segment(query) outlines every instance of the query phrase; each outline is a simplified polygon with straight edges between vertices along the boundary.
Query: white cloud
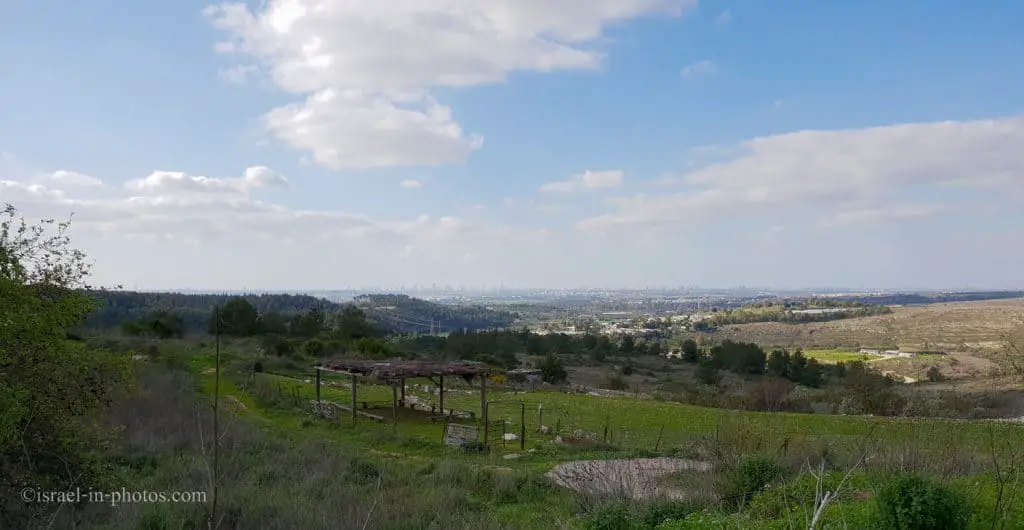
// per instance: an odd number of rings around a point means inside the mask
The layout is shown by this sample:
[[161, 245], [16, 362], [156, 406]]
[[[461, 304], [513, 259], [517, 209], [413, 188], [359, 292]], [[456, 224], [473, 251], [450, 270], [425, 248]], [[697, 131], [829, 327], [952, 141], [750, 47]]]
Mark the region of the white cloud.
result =
[[254, 65], [237, 65], [221, 71], [220, 75], [226, 82], [237, 84], [243, 84], [250, 78], [258, 72], [258, 67]]
[[945, 208], [941, 205], [894, 205], [887, 208], [871, 208], [840, 212], [831, 218], [827, 218], [820, 222], [818, 226], [827, 227], [843, 227], [878, 224], [889, 221], [918, 219], [943, 213]]
[[267, 129], [295, 148], [311, 151], [316, 161], [335, 170], [461, 162], [483, 144], [480, 136], [464, 133], [448, 107], [433, 100], [427, 92], [435, 87], [465, 87], [504, 81], [510, 72], [596, 69], [605, 57], [597, 47], [608, 25], [647, 15], [679, 15], [698, 4], [696, 0], [599, 0], [556, 2], [541, 0], [400, 0], [383, 2], [376, 0], [269, 0], [253, 11], [240, 2], [208, 7], [204, 12], [229, 39], [215, 46], [219, 53], [238, 54], [256, 59], [275, 83], [289, 93], [308, 96], [304, 102], [272, 110], [264, 118]]
[[420, 181], [411, 179], [406, 179], [399, 182], [399, 186], [403, 188], [410, 189], [418, 189], [423, 187], [423, 185]]
[[103, 185], [101, 180], [84, 174], [65, 170], [59, 170], [47, 175], [48, 179], [60, 184], [71, 186], [95, 187]]
[[52, 189], [40, 184], [31, 184], [8, 180], [0, 180], [0, 191], [4, 191], [0, 196], [4, 202], [25, 201], [30, 203], [34, 203], [41, 200], [59, 200], [63, 199], [65, 195], [63, 191]]
[[540, 186], [539, 191], [547, 193], [567, 193], [598, 189], [616, 187], [621, 185], [624, 175], [623, 171], [619, 170], [593, 171], [588, 170], [583, 173], [572, 176], [571, 178], [563, 181], [550, 182]]
[[424, 95], [406, 96], [400, 101], [388, 96], [353, 90], [341, 91], [327, 88], [307, 98], [305, 102], [273, 109], [262, 118], [267, 129], [294, 147], [310, 151], [318, 163], [335, 170], [417, 165], [437, 165], [461, 162], [482, 145], [483, 139], [477, 135], [466, 135], [452, 116], [451, 109]]
[[124, 187], [130, 191], [147, 195], [182, 194], [247, 194], [256, 188], [271, 187], [285, 188], [290, 185], [283, 175], [269, 168], [262, 166], [254, 166], [246, 169], [242, 177], [236, 178], [213, 178], [202, 176], [192, 176], [182, 172], [166, 171], [155, 171], [145, 178], [127, 181]]
[[700, 60], [684, 67], [681, 71], [681, 76], [689, 78], [694, 77], [714, 74], [717, 70], [717, 66], [711, 60]]
[[726, 27], [731, 23], [732, 19], [732, 15], [730, 10], [726, 9], [719, 14], [716, 18], [716, 23], [721, 27]]
[[[73, 213], [76, 242], [86, 241], [86, 250], [100, 249], [95, 256], [109, 271], [101, 279], [107, 282], [153, 281], [154, 277], [179, 278], [189, 268], [193, 276], [210, 277], [211, 271], [182, 262], [181, 252], [197, 253], [203, 263], [213, 260], [222, 269], [233, 263], [221, 286], [234, 285], [244, 277], [259, 276], [264, 283], [278, 263], [290, 262], [278, 252], [281, 245], [294, 246], [287, 254], [297, 260], [291, 267], [319, 267], [318, 263], [331, 263], [340, 268], [321, 272], [318, 281], [352, 264], [365, 262], [366, 258], [381, 264], [400, 256], [430, 260], [435, 264], [472, 262], [490, 249], [510, 253], [508, 245], [528, 245], [537, 240], [532, 230], [499, 226], [480, 219], [470, 222], [455, 216], [421, 216], [403, 219], [385, 219], [357, 213], [335, 210], [301, 210], [256, 200], [249, 192], [264, 186], [285, 186], [288, 181], [276, 171], [256, 165], [237, 178], [208, 178], [172, 171], [155, 171], [145, 178], [129, 181], [125, 186], [103, 188], [101, 196], [88, 198], [28, 181], [0, 180], [0, 198], [13, 204], [29, 218], [64, 218]], [[380, 265], [371, 274], [387, 274], [387, 265]], [[294, 280], [296, 272], [290, 270], [282, 273]], [[365, 269], [355, 268], [352, 273], [366, 275]], [[340, 245], [346, 249], [341, 255], [335, 251]], [[174, 287], [188, 287], [181, 279]], [[165, 261], [176, 266], [160, 267]]]
[[776, 207], [785, 204], [800, 204], [809, 209], [861, 202], [877, 207], [903, 203], [900, 193], [938, 193], [952, 185], [1003, 185], [1003, 190], [1021, 191], [1019, 175], [1024, 172], [1024, 117], [1009, 117], [999, 119], [953, 122], [916, 123], [848, 130], [821, 131], [811, 130], [752, 139], [739, 144], [740, 154], [728, 160], [711, 164], [674, 179], [688, 189], [674, 195], [651, 197], [639, 195], [613, 201], [614, 212], [581, 220], [579, 228], [599, 230], [624, 225], [672, 223], [708, 215], [725, 215], [729, 212]]

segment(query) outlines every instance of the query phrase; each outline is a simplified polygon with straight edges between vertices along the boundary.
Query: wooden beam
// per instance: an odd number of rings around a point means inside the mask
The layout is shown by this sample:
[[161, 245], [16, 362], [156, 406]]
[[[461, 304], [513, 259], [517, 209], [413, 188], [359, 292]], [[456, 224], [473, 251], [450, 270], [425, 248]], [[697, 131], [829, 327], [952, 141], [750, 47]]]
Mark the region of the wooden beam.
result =
[[340, 410], [353, 412], [353, 413], [381, 422], [385, 422], [386, 420], [384, 416], [379, 415], [356, 409], [347, 405], [325, 401], [324, 403], [328, 403], [336, 408]]
[[316, 370], [315, 373], [316, 397], [318, 404], [321, 400], [321, 374], [320, 370]]
[[400, 391], [400, 401], [402, 406], [405, 407], [406, 393], [406, 380], [404, 377], [400, 379], [401, 390]]

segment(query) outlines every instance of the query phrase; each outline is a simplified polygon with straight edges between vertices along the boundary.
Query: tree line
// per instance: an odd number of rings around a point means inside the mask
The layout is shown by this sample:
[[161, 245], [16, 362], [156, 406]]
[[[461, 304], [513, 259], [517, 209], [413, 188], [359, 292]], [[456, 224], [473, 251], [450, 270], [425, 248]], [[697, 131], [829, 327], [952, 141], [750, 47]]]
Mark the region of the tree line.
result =
[[372, 323], [378, 327], [400, 333], [410, 333], [425, 332], [432, 330], [439, 333], [466, 330], [480, 330], [511, 327], [518, 319], [520, 315], [516, 312], [494, 309], [476, 305], [449, 305], [436, 303], [400, 294], [372, 294], [358, 296], [352, 301], [366, 310]]
[[730, 310], [716, 311], [708, 318], [700, 322], [707, 328], [711, 328], [724, 325], [764, 322], [798, 323], [821, 322], [844, 319], [888, 314], [892, 313], [892, 309], [883, 305], [852, 305], [848, 306], [834, 305], [819, 308], [831, 310], [822, 312], [795, 312], [807, 309], [815, 309], [815, 307], [788, 306], [782, 303], [752, 306]]
[[[260, 315], [279, 315], [286, 320], [314, 309], [329, 312], [341, 311], [350, 304], [333, 302], [309, 295], [279, 294], [248, 294], [242, 295], [210, 294], [155, 293], [113, 290], [88, 290], [84, 293], [100, 304], [83, 322], [82, 328], [109, 329], [124, 325], [128, 321], [140, 322], [140, 333], [153, 333], [152, 322], [144, 323], [158, 315], [158, 319], [174, 318], [188, 332], [206, 330], [211, 310], [217, 306], [225, 306], [230, 300], [242, 298]], [[425, 332], [431, 330], [431, 322], [435, 323], [434, 331], [477, 330], [509, 327], [519, 316], [515, 313], [476, 306], [448, 306], [401, 295], [365, 295], [356, 298], [353, 303], [361, 308], [370, 323], [376, 328], [396, 333]]]
[[807, 358], [799, 349], [793, 352], [783, 349], [772, 350], [770, 354], [757, 344], [726, 340], [719, 344], [713, 346], [706, 352], [702, 352], [694, 340], [685, 340], [682, 345], [680, 354], [683, 361], [698, 364], [696, 375], [701, 382], [708, 384], [718, 384], [720, 377], [719, 371], [723, 370], [742, 375], [757, 376], [769, 376], [788, 380], [794, 383], [814, 388], [820, 387], [828, 377], [842, 378], [845, 374], [846, 366], [841, 363], [837, 365], [823, 365], [816, 360]]

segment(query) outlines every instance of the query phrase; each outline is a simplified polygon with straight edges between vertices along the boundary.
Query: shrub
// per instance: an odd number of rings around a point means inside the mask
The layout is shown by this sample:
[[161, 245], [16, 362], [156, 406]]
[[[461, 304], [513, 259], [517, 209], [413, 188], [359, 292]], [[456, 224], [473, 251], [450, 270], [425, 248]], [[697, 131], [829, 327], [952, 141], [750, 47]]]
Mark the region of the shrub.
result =
[[605, 385], [609, 390], [623, 391], [628, 389], [628, 385], [622, 377], [618, 375], [612, 375], [608, 380]]
[[616, 503], [602, 506], [586, 517], [583, 526], [586, 530], [631, 530], [641, 527], [633, 519], [632, 513], [627, 505], [623, 503]]
[[959, 494], [943, 486], [916, 475], [897, 475], [889, 480], [875, 496], [875, 509], [872, 522], [874, 528], [881, 530], [892, 529], [896, 530], [937, 529], [952, 530], [965, 529], [971, 516], [971, 510], [966, 500]]
[[927, 378], [930, 382], [940, 382], [945, 380], [945, 376], [941, 372], [938, 366], [933, 365], [928, 369], [926, 374]]
[[709, 360], [699, 362], [696, 372], [696, 377], [699, 382], [708, 385], [718, 385], [721, 380], [721, 376], [717, 367], [713, 362]]
[[640, 517], [640, 521], [648, 528], [655, 528], [669, 521], [679, 520], [683, 520], [692, 514], [699, 512], [701, 509], [700, 505], [681, 501], [662, 501], [649, 504], [645, 507]]
[[460, 447], [467, 452], [479, 453], [486, 452], [488, 448], [482, 441], [475, 440], [473, 441], [469, 441], [465, 443]]
[[763, 490], [772, 483], [785, 478], [785, 469], [777, 458], [769, 455], [744, 456], [737, 465], [726, 471], [722, 494], [723, 499], [734, 500], [741, 506], [745, 505], [755, 494]]
[[565, 382], [568, 378], [568, 374], [561, 360], [549, 354], [546, 358], [538, 367], [541, 371], [542, 380], [550, 384], [560, 384]]

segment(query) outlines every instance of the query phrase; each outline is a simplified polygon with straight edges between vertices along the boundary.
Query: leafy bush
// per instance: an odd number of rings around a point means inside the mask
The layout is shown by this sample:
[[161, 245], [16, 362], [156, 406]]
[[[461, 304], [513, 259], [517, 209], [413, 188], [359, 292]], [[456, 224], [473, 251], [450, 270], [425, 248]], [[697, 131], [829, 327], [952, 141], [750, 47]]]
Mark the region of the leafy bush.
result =
[[618, 375], [614, 375], [609, 378], [604, 386], [610, 390], [623, 391], [628, 389], [628, 385], [622, 377]]
[[722, 494], [722, 499], [733, 500], [740, 505], [744, 505], [757, 493], [763, 490], [769, 485], [784, 478], [786, 474], [786, 470], [777, 458], [769, 455], [744, 456], [737, 465], [726, 471]]
[[631, 530], [640, 528], [639, 524], [633, 520], [633, 516], [628, 506], [623, 503], [616, 503], [602, 506], [586, 517], [583, 526], [586, 530]]
[[889, 480], [875, 496], [875, 511], [873, 515], [872, 526], [879, 530], [918, 530], [935, 529], [952, 530], [965, 529], [971, 517], [972, 510], [966, 500], [959, 494], [943, 486], [916, 475], [897, 475]]
[[698, 364], [698, 368], [696, 371], [696, 377], [699, 382], [708, 385], [718, 385], [721, 380], [721, 376], [715, 363], [710, 360], [703, 360]]
[[465, 443], [460, 447], [467, 452], [471, 452], [478, 453], [486, 452], [488, 448], [483, 442], [477, 440], [469, 441]]
[[568, 374], [561, 360], [549, 354], [544, 361], [540, 363], [538, 367], [541, 371], [542, 380], [550, 384], [558, 384], [563, 383], [568, 379]]
[[644, 509], [640, 517], [640, 521], [648, 528], [656, 528], [660, 525], [669, 521], [684, 520], [689, 516], [700, 511], [702, 507], [691, 503], [679, 501], [663, 501], [649, 504]]

